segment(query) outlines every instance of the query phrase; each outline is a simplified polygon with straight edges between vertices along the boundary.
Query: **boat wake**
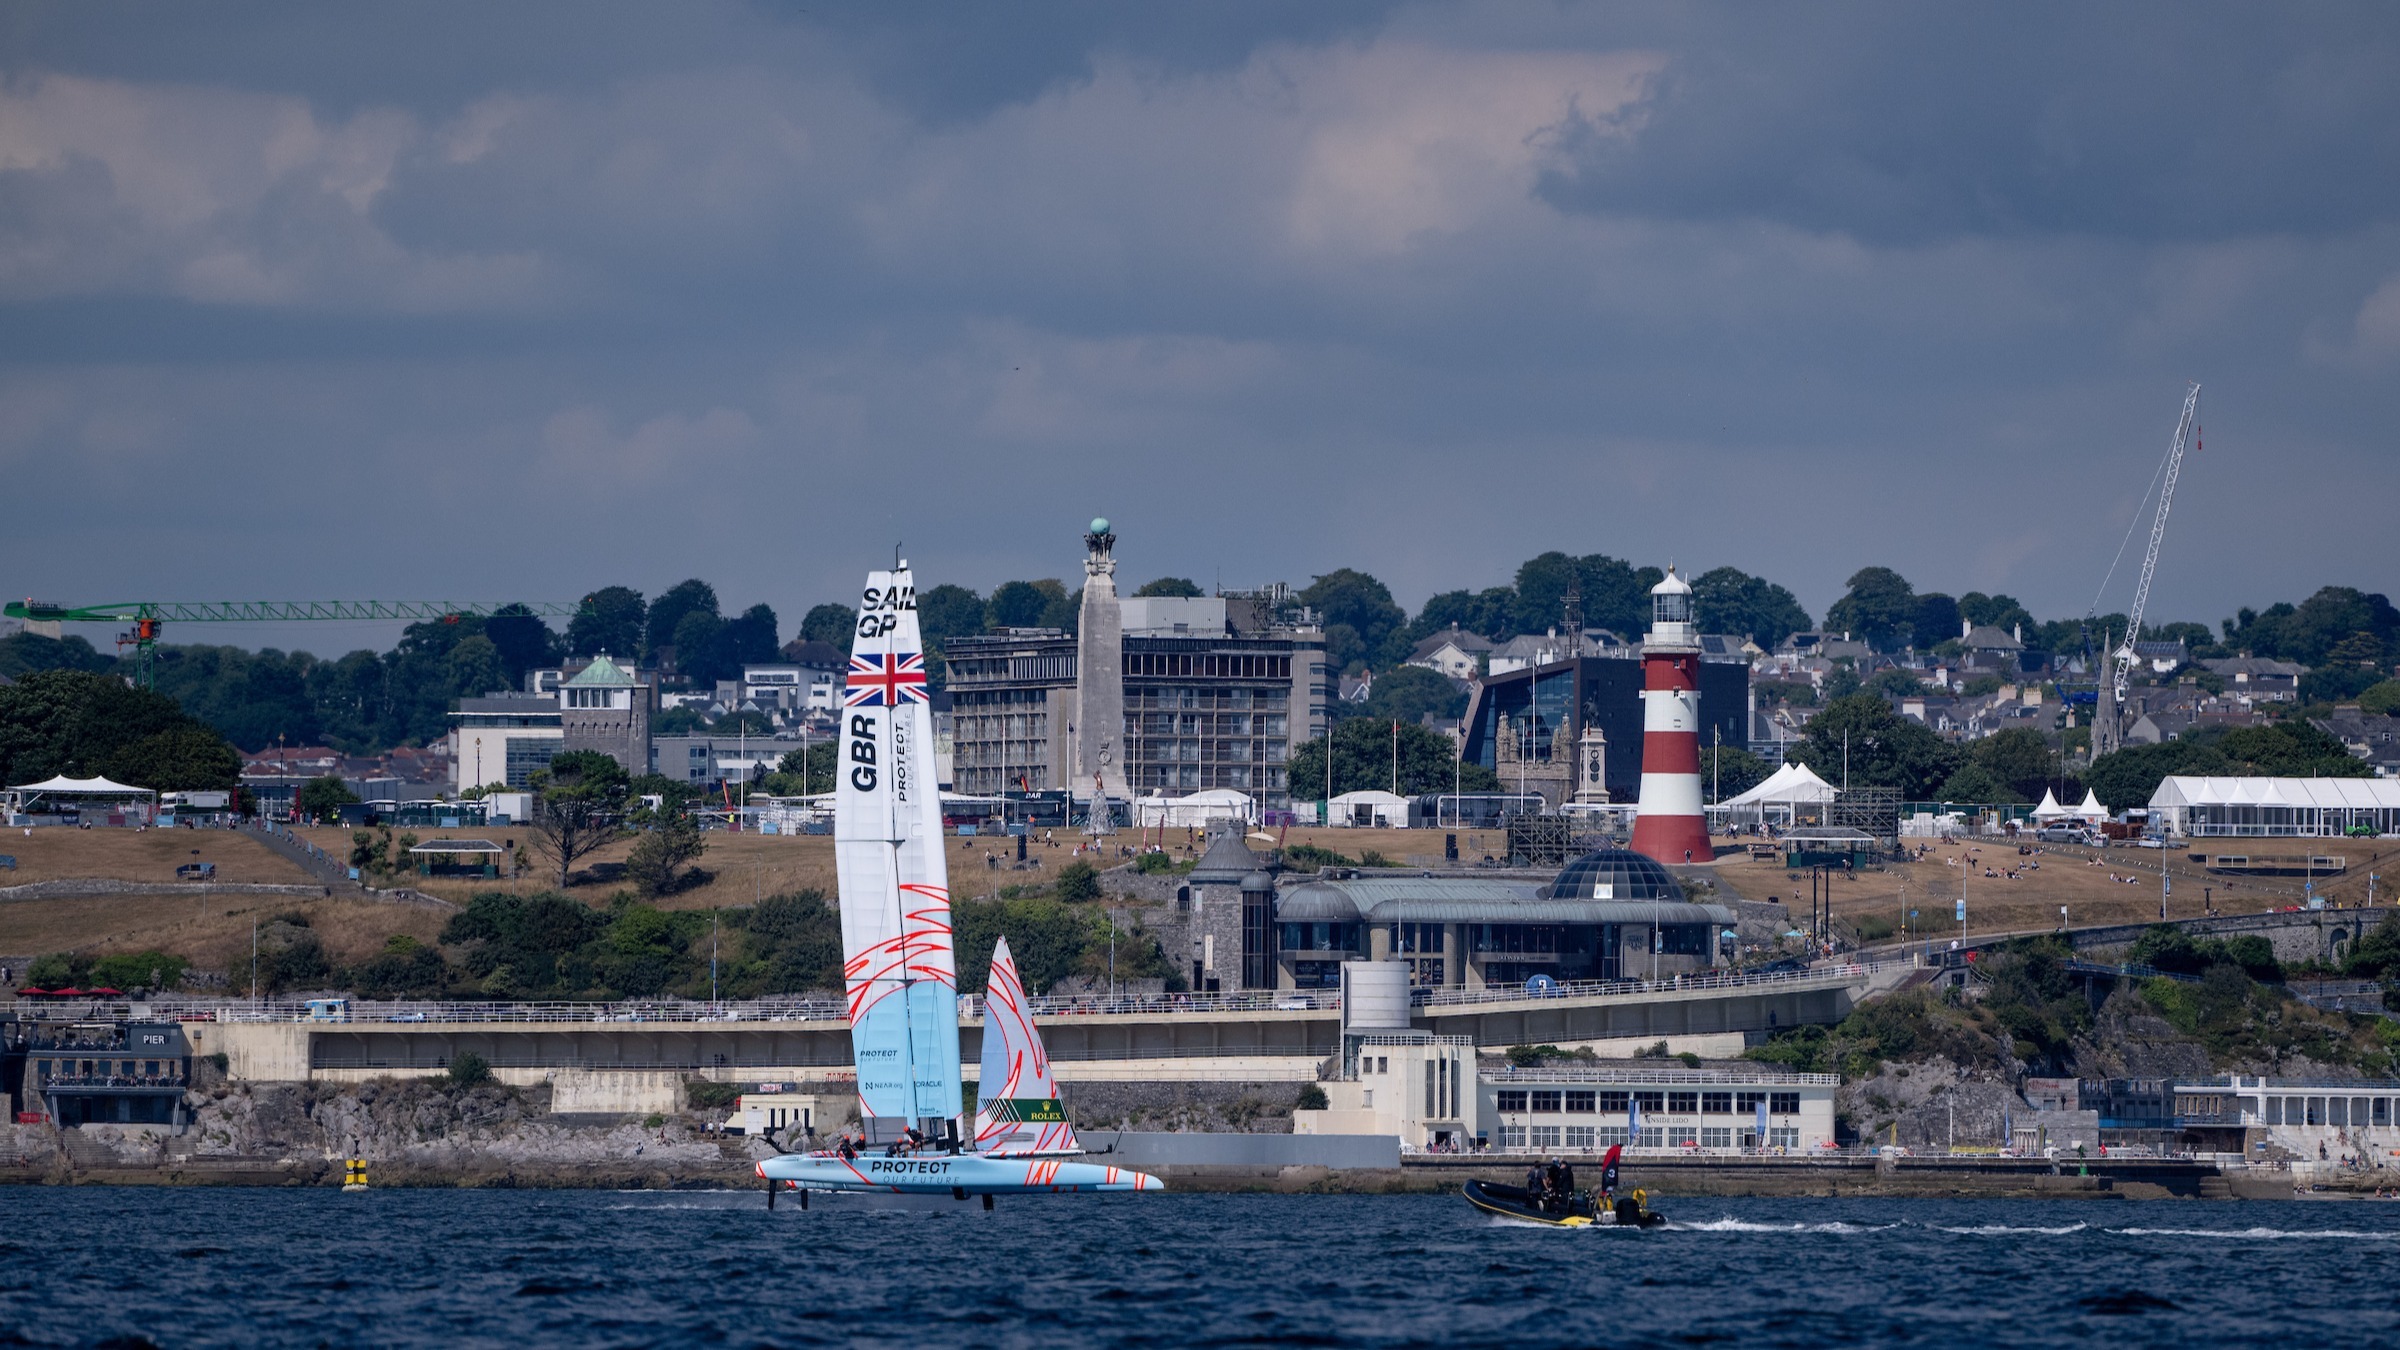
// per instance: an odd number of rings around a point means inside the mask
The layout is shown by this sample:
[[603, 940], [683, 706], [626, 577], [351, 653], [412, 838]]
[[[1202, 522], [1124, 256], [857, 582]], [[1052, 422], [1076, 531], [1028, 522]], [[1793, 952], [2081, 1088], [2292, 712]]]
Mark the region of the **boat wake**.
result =
[[2333, 1230], [2285, 1230], [2261, 1227], [2238, 1230], [2216, 1230], [2137, 1227], [2105, 1230], [2112, 1233], [2129, 1236], [2164, 1236], [2195, 1237], [2225, 1240], [2333, 1239], [2340, 1240], [2400, 1240], [2400, 1232], [2391, 1231]]
[[2040, 1235], [2059, 1236], [2087, 1230], [2088, 1225], [2081, 1222], [2068, 1225], [2051, 1227], [2037, 1226], [1984, 1225], [1962, 1227], [1934, 1225], [1937, 1231], [1960, 1235], [1983, 1236]]
[[1677, 1223], [1671, 1226], [1688, 1230], [1710, 1232], [1786, 1233], [1875, 1233], [1901, 1226], [1897, 1223], [1874, 1225], [1862, 1225], [1839, 1222], [1771, 1224], [1740, 1220], [1728, 1216], [1715, 1220]]

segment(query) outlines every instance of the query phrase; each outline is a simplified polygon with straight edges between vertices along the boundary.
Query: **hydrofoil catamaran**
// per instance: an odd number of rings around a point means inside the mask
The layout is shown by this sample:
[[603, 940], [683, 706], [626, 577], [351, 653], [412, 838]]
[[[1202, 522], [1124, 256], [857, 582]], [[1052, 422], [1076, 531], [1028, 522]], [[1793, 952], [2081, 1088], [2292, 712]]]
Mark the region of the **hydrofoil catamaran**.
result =
[[1165, 1189], [1158, 1179], [1136, 1171], [1071, 1159], [1082, 1153], [1058, 1099], [1056, 1084], [1004, 938], [995, 948], [987, 989], [979, 1090], [971, 1137], [962, 1137], [962, 1081], [955, 954], [930, 713], [913, 578], [904, 559], [893, 570], [870, 573], [862, 594], [837, 743], [835, 831], [847, 993], [864, 1145], [775, 1156], [757, 1165], [772, 1207], [778, 1192], [844, 1192], [982, 1196], [987, 1209], [1000, 1194]]

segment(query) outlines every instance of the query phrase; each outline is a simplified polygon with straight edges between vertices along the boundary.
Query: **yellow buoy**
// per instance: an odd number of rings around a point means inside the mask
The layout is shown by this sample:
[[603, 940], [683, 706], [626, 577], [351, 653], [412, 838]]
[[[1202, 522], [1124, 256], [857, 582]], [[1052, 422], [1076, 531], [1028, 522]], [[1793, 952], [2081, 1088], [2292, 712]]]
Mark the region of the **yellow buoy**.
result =
[[346, 1161], [345, 1180], [342, 1189], [346, 1192], [369, 1190], [365, 1165], [363, 1159], [354, 1157]]

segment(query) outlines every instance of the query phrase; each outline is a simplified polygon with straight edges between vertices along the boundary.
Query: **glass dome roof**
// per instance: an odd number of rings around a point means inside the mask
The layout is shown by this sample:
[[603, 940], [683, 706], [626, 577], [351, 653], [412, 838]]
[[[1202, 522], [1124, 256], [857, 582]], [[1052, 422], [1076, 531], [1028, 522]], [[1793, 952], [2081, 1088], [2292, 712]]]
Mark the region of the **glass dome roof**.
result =
[[1618, 848], [1598, 851], [1573, 860], [1557, 876], [1549, 888], [1549, 899], [1682, 902], [1685, 898], [1682, 887], [1662, 865], [1645, 856]]

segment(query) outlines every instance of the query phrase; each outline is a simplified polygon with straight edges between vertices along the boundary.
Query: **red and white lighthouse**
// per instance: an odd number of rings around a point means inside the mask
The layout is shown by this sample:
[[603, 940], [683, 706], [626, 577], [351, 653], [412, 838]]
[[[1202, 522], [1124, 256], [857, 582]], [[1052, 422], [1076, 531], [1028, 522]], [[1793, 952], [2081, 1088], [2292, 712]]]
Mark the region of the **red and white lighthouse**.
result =
[[1643, 640], [1644, 686], [1644, 732], [1638, 809], [1630, 849], [1665, 864], [1713, 861], [1703, 808], [1699, 756], [1699, 644], [1694, 630], [1692, 588], [1670, 568], [1664, 580], [1652, 589], [1653, 621]]

